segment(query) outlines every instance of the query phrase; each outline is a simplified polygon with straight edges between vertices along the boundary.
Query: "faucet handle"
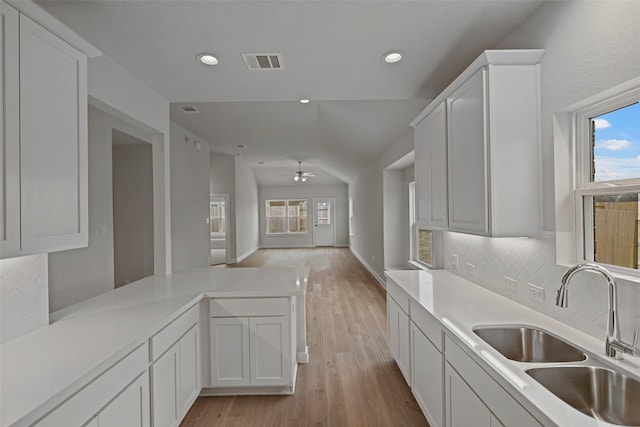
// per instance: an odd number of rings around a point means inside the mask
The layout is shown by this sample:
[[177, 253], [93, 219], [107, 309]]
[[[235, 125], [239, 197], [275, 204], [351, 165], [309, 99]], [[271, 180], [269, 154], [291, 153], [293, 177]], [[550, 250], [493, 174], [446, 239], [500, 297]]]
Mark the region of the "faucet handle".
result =
[[638, 329], [635, 329], [634, 334], [633, 343], [629, 344], [621, 340], [614, 340], [608, 344], [614, 349], [620, 351], [627, 354], [634, 355], [639, 355], [640, 351], [637, 349], [638, 333]]

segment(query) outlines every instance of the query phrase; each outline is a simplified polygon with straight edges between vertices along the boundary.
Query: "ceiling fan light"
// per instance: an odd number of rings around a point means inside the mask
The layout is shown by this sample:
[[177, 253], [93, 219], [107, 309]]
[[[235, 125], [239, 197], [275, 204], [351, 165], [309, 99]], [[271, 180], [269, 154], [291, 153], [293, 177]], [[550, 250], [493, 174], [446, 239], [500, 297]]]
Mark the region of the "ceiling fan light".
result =
[[295, 182], [296, 180], [296, 183], [299, 179], [299, 176], [297, 175], [296, 174], [293, 178]]
[[307, 178], [306, 176], [302, 176], [301, 178], [302, 182], [306, 182]]

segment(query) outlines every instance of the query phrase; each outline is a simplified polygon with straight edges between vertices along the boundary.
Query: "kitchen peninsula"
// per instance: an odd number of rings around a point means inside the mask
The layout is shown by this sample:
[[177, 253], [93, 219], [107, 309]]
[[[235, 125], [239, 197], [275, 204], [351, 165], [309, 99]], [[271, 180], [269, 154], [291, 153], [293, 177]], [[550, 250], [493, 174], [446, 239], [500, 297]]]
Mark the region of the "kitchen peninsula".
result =
[[[200, 392], [208, 394], [293, 394], [298, 362], [308, 362], [304, 301], [309, 268], [251, 268], [221, 269], [201, 268], [164, 276], [151, 276], [53, 313], [49, 326], [4, 344], [1, 348], [1, 371], [0, 426], [55, 425], [64, 419], [65, 425], [129, 425], [150, 426], [149, 413], [153, 418], [153, 426], [172, 425], [179, 422]], [[141, 420], [132, 425], [127, 423], [132, 419]]]

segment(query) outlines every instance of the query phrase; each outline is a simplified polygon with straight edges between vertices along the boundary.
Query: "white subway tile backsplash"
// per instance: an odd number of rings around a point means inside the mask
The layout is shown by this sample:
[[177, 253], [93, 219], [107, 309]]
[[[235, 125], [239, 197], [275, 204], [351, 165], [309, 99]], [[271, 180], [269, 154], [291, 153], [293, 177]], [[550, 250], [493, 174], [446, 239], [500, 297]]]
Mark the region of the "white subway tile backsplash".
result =
[[[461, 265], [468, 263], [475, 265], [475, 274], [472, 278], [466, 269], [453, 270], [449, 262], [445, 265], [446, 269], [479, 285], [556, 319], [600, 339], [606, 335], [608, 296], [606, 283], [600, 276], [585, 274], [581, 277], [575, 279], [571, 286], [569, 308], [563, 309], [555, 306], [555, 296], [566, 267], [558, 266], [555, 261], [555, 239], [490, 238], [446, 232], [444, 238], [445, 259], [451, 258], [447, 255], [453, 253], [458, 254]], [[631, 339], [634, 328], [640, 328], [640, 284], [619, 279], [619, 315], [622, 328], [623, 338]], [[544, 288], [545, 301], [540, 303], [528, 298], [528, 282]], [[517, 280], [517, 292], [511, 292], [504, 285], [504, 275]]]
[[46, 253], [29, 256], [0, 260], [0, 343], [4, 343], [41, 327], [48, 325], [49, 321], [48, 292], [48, 262]]

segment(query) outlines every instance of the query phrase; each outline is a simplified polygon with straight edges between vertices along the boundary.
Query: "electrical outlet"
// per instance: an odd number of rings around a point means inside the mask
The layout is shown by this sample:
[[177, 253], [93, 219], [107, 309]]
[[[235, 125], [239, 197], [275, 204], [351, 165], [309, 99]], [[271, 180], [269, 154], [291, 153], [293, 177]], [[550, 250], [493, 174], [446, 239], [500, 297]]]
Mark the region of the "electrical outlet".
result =
[[467, 272], [470, 276], [474, 277], [475, 275], [475, 265], [474, 265], [470, 263], [466, 263], [465, 266]]
[[505, 288], [509, 291], [513, 293], [517, 293], [517, 283], [516, 279], [511, 278], [507, 276], [504, 277], [505, 284]]
[[528, 286], [528, 294], [529, 298], [538, 302], [544, 302], [544, 288], [529, 283]]
[[450, 262], [451, 260], [451, 266], [453, 270], [457, 270], [458, 268], [458, 255], [453, 253], [452, 252]]

